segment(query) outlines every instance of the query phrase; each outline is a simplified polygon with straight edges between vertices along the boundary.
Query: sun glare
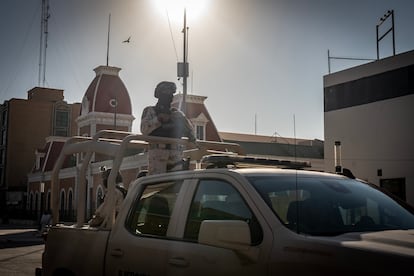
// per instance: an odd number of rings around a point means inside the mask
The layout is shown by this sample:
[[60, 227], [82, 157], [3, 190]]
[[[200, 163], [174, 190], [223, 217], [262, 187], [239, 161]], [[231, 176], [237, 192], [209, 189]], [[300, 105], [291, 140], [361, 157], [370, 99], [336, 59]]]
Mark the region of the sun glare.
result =
[[193, 21], [200, 17], [206, 9], [209, 0], [152, 0], [157, 9], [164, 14], [167, 10], [170, 20], [177, 22], [181, 22], [183, 20], [183, 16], [184, 8], [186, 9], [186, 13], [187, 19]]

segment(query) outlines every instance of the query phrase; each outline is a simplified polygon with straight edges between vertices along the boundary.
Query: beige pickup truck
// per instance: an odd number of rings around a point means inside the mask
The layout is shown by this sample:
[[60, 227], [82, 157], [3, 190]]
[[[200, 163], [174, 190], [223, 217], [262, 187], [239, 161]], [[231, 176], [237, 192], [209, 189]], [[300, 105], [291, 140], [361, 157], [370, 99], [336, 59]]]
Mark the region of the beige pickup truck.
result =
[[[414, 220], [413, 209], [372, 185], [340, 175], [305, 170], [298, 167], [306, 167], [304, 163], [245, 157], [232, 154], [206, 156], [201, 160], [205, 165], [198, 169], [141, 177], [130, 187], [117, 217], [109, 217], [103, 227], [90, 227], [82, 221], [83, 205], [78, 212], [78, 223], [72, 226], [60, 225], [54, 216], [55, 224], [48, 232], [40, 275], [116, 275], [120, 276], [167, 275], [405, 275], [414, 269]], [[119, 166], [115, 157], [114, 167]]]

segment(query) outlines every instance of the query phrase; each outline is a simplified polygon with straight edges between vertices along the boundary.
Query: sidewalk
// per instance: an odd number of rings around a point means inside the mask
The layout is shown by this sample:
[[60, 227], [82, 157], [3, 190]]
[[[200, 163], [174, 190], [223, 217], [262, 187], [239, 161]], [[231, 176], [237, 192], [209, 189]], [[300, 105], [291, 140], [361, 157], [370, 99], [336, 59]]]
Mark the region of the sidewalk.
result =
[[44, 244], [44, 240], [39, 234], [38, 230], [32, 226], [12, 225], [8, 225], [0, 224], [0, 249], [6, 248], [10, 248], [28, 246]]

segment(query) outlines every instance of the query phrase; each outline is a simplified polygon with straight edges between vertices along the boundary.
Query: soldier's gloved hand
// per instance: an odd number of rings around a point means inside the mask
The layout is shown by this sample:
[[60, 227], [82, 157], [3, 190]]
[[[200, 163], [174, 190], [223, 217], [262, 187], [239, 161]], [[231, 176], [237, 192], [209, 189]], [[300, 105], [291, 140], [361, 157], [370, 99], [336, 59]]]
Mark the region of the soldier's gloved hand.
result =
[[165, 113], [159, 113], [157, 116], [158, 120], [162, 123], [166, 123], [170, 121], [170, 115]]

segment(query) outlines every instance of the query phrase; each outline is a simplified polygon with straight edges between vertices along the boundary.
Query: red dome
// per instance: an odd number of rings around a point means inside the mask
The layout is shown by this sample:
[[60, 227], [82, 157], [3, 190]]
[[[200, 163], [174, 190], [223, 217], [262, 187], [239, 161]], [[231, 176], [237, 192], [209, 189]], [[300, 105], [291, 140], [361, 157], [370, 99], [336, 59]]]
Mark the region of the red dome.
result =
[[95, 112], [114, 113], [132, 115], [132, 106], [128, 91], [118, 74], [121, 69], [122, 68], [106, 66], [100, 66], [95, 68], [96, 76], [89, 86], [83, 98], [82, 103], [81, 116], [86, 115], [91, 112]]

